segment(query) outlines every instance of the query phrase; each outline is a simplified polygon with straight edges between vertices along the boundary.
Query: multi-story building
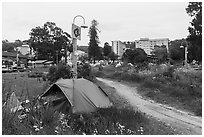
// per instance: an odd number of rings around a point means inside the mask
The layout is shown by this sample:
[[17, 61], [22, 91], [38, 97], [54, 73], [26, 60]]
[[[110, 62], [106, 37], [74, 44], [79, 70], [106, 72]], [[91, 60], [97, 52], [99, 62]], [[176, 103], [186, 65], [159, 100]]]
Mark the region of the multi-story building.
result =
[[155, 45], [160, 46], [165, 45], [167, 49], [167, 53], [169, 50], [168, 48], [169, 44], [169, 40], [168, 38], [154, 39], [144, 38], [140, 38], [140, 40], [136, 40], [133, 42], [128, 42], [130, 41], [126, 42], [116, 41], [112, 41], [112, 51], [120, 57], [122, 57], [122, 56], [126, 49], [131, 49], [140, 48], [144, 50], [147, 54], [147, 55], [151, 55], [151, 54], [154, 49]]
[[156, 45], [159, 46], [165, 45], [167, 49], [167, 53], [168, 51], [168, 46], [169, 40], [168, 38], [154, 39], [144, 38], [140, 38], [140, 40], [136, 40], [135, 43], [135, 47], [138, 48], [144, 49], [144, 51], [148, 54], [146, 55], [151, 55], [151, 53], [154, 49], [155, 44]]
[[135, 41], [124, 41], [123, 43], [125, 44], [127, 49], [135, 49]]
[[118, 58], [122, 57], [123, 54], [126, 47], [126, 46], [123, 42], [119, 41], [112, 41], [112, 51], [120, 57]]

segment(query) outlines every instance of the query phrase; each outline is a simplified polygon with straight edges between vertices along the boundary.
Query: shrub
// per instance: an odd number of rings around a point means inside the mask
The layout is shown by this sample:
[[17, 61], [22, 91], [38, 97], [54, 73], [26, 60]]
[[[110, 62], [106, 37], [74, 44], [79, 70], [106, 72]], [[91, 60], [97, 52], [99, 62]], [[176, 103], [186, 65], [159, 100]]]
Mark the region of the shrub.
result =
[[124, 134], [122, 135], [135, 134], [140, 134], [140, 130], [138, 133], [137, 129], [138, 129], [143, 125], [147, 123], [148, 123], [148, 119], [142, 113], [133, 111], [133, 110], [122, 108], [124, 109], [118, 109], [114, 107], [110, 107], [112, 108], [101, 108], [96, 112], [85, 114], [80, 114], [82, 115], [76, 114], [69, 114], [65, 119], [69, 122], [67, 122], [69, 126], [71, 126], [75, 134], [85, 134], [92, 135], [90, 134], [103, 135], [119, 135]]
[[153, 88], [157, 89], [161, 88], [161, 84], [156, 81], [155, 81], [151, 79], [147, 78], [143, 81], [142, 85], [143, 87], [148, 88]]
[[173, 77], [174, 69], [174, 67], [168, 67], [166, 71], [163, 72], [163, 76], [165, 76], [171, 78]]
[[43, 73], [41, 72], [30, 72], [29, 74], [28, 72], [28, 77], [33, 78], [38, 78], [43, 76]]
[[7, 135], [24, 135], [29, 134], [33, 135], [38, 134], [45, 134], [47, 135], [52, 134], [56, 134], [55, 131], [56, 126], [57, 128], [57, 123], [59, 119], [59, 113], [56, 112], [49, 104], [45, 104], [45, 102], [36, 98], [36, 99], [31, 100], [31, 102], [27, 103], [24, 102], [22, 103], [23, 109], [15, 112], [14, 113], [9, 111], [8, 109], [3, 109], [3, 113], [2, 122], [3, 122], [2, 129], [2, 134]]
[[123, 80], [129, 81], [140, 82], [145, 78], [140, 75], [136, 73], [130, 74], [124, 73], [120, 74], [122, 75], [121, 78]]
[[50, 67], [47, 77], [49, 81], [54, 82], [56, 82], [58, 79], [62, 78], [66, 79], [64, 78], [71, 78], [71, 67], [60, 63], [56, 66], [54, 66]]
[[91, 66], [89, 64], [85, 63], [83, 64], [82, 64], [77, 67], [78, 77], [80, 78], [81, 77], [91, 80], [92, 79]]

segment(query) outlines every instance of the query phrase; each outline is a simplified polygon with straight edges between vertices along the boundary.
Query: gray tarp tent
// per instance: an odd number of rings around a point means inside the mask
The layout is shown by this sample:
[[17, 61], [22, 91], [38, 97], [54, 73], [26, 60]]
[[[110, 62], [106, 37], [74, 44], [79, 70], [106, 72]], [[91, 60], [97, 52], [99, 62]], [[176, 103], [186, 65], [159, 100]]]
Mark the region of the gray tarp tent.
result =
[[62, 112], [67, 112], [71, 110], [72, 110], [73, 113], [86, 113], [95, 111], [98, 108], [106, 108], [111, 106], [112, 104], [109, 99], [106, 93], [98, 86], [92, 82], [88, 80], [81, 78], [79, 79], [74, 79], [76, 80], [70, 79], [61, 79], [49, 87], [41, 97], [48, 97], [50, 101], [52, 101], [54, 108]]

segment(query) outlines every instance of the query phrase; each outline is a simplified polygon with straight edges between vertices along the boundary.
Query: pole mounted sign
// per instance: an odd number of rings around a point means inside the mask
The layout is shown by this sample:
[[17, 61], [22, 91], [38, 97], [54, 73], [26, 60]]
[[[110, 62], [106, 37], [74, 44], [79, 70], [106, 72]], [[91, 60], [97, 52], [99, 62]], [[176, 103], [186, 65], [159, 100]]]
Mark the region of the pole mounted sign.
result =
[[78, 26], [74, 24], [72, 24], [72, 38], [74, 38], [80, 40], [81, 40], [81, 27]]

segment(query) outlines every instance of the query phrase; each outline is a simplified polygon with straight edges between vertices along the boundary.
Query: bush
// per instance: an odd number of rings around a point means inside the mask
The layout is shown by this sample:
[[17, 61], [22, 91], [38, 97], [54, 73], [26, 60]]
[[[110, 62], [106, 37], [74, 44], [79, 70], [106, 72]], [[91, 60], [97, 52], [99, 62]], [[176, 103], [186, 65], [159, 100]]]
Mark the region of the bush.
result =
[[78, 78], [81, 78], [82, 77], [86, 79], [92, 80], [91, 66], [89, 64], [85, 63], [80, 65], [77, 67], [78, 74]]
[[[50, 67], [47, 77], [48, 80], [53, 83], [54, 81], [55, 83], [58, 79], [62, 78], [64, 79], [68, 79], [72, 78], [71, 67], [63, 64], [57, 64], [59, 65]], [[81, 64], [77, 66], [77, 76], [78, 78], [82, 78], [82, 77], [84, 78], [92, 81], [93, 79], [93, 75], [91, 71], [91, 66], [89, 64], [85, 63], [83, 64]]]
[[176, 68], [172, 67], [168, 67], [166, 71], [163, 72], [163, 76], [165, 76], [171, 78], [173, 77], [174, 69]]
[[66, 78], [71, 78], [71, 67], [69, 66], [67, 66], [63, 64], [57, 64], [59, 65], [50, 67], [47, 77], [49, 81], [54, 82], [55, 82], [59, 79], [61, 78], [68, 79]]
[[28, 77], [33, 78], [38, 78], [43, 76], [43, 73], [41, 72], [30, 72], [29, 74], [28, 72]]
[[31, 102], [27, 103], [23, 102], [21, 105], [23, 106], [23, 109], [15, 112], [11, 112], [7, 109], [3, 109], [3, 115], [2, 119], [3, 123], [2, 128], [2, 134], [5, 135], [28, 135], [45, 134], [47, 135], [52, 134], [56, 134], [55, 131], [56, 125], [57, 127], [57, 122], [59, 119], [59, 113], [55, 111], [54, 110], [49, 104], [45, 104], [45, 102], [36, 98], [36, 99], [31, 100]]
[[145, 79], [142, 84], [143, 87], [148, 88], [158, 89], [161, 88], [161, 84], [151, 79]]
[[101, 135], [121, 135], [140, 134], [140, 131], [136, 130], [141, 128], [139, 127], [148, 123], [148, 119], [142, 113], [133, 111], [133, 110], [122, 108], [124, 109], [118, 109], [114, 107], [110, 107], [112, 108], [101, 108], [96, 112], [94, 112], [86, 114], [80, 114], [82, 115], [76, 114], [71, 114], [67, 115], [65, 119], [66, 119], [69, 126], [71, 126], [75, 134], [83, 134], [94, 135], [92, 134]]
[[137, 82], [141, 82], [143, 80], [145, 80], [143, 79], [145, 78], [140, 75], [136, 73], [131, 74], [123, 73], [121, 71], [121, 76], [122, 74], [121, 79], [121, 80], [132, 81]]

